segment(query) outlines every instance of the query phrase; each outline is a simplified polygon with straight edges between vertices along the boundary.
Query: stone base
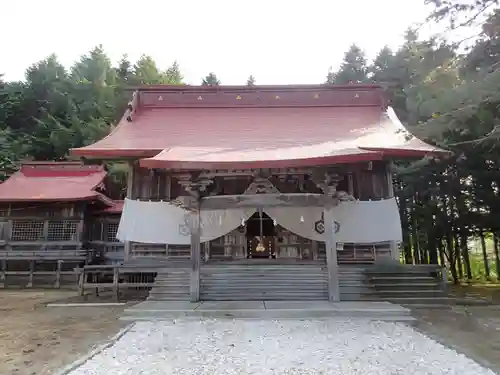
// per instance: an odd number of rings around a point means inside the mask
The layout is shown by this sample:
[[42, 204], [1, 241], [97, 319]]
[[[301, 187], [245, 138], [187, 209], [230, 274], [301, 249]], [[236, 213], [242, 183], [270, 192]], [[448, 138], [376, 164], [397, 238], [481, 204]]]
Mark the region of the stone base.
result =
[[166, 320], [182, 318], [271, 319], [313, 319], [336, 318], [348, 319], [355, 318], [384, 321], [414, 321], [409, 309], [389, 302], [342, 302], [332, 303], [325, 301], [226, 301], [192, 303], [181, 301], [145, 301], [126, 309], [123, 316], [119, 319], [128, 321], [151, 320]]

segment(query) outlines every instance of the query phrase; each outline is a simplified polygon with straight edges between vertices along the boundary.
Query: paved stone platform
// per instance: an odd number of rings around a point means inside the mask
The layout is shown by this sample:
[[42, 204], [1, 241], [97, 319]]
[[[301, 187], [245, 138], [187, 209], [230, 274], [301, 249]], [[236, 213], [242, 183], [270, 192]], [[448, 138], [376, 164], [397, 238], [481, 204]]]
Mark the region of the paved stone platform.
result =
[[301, 319], [342, 317], [343, 318], [364, 318], [382, 321], [410, 321], [414, 320], [409, 309], [400, 305], [381, 301], [371, 302], [373, 301], [339, 302], [333, 303], [326, 301], [221, 301], [192, 303], [183, 301], [144, 301], [125, 310], [121, 320], [135, 321], [148, 320], [164, 320], [176, 318], [218, 318], [267, 319]]

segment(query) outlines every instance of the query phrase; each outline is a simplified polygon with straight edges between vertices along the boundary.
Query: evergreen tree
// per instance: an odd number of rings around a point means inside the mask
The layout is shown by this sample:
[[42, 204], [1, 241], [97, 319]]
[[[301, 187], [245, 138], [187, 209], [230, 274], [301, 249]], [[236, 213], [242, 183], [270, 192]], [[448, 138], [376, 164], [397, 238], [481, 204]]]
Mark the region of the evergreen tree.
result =
[[215, 73], [211, 72], [204, 78], [203, 77], [202, 84], [204, 86], [216, 86], [220, 85], [220, 82], [217, 77]]
[[393, 67], [395, 57], [393, 52], [388, 46], [384, 46], [379, 52], [371, 65], [367, 70], [368, 70], [370, 80], [381, 83], [389, 83], [393, 78], [390, 73], [390, 71]]
[[133, 71], [134, 71], [133, 80], [134, 84], [142, 85], [155, 84], [161, 84], [165, 83], [165, 77], [162, 73], [158, 68], [155, 62], [151, 56], [142, 55], [139, 60], [135, 63]]
[[354, 43], [345, 54], [344, 59], [338, 71], [336, 72], [329, 72], [327, 78], [327, 83], [334, 84], [363, 83], [368, 81], [368, 72], [367, 61], [364, 52]]
[[118, 84], [125, 85], [129, 83], [132, 77], [133, 73], [132, 65], [130, 61], [129, 62], [128, 57], [125, 53], [120, 60], [116, 69], [116, 75]]
[[256, 81], [253, 75], [250, 75], [247, 80], [246, 85], [249, 86], [255, 86], [256, 82]]
[[180, 71], [180, 69], [179, 65], [177, 61], [174, 61], [172, 65], [166, 70], [165, 75], [165, 83], [173, 85], [179, 85], [183, 84], [183, 77]]

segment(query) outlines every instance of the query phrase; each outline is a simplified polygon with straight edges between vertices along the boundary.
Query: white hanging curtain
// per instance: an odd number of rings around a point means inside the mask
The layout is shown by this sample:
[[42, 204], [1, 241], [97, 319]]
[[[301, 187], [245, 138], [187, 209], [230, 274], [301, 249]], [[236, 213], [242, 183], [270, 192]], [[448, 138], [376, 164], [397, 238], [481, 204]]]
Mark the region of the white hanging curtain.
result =
[[[402, 240], [402, 231], [398, 207], [395, 198], [385, 200], [356, 202], [343, 202], [332, 208], [334, 221], [331, 225], [334, 225], [335, 240], [340, 243], [371, 243]], [[265, 209], [265, 212], [284, 228], [302, 237], [318, 241], [325, 241], [324, 207], [274, 207]]]
[[165, 202], [147, 202], [125, 199], [124, 205], [117, 233], [117, 239], [123, 242], [127, 241], [156, 244], [190, 244], [190, 238], [189, 233], [185, 234], [182, 229], [185, 222], [185, 218], [188, 211], [181, 208]]
[[[186, 245], [190, 244], [191, 229], [195, 214], [184, 209], [166, 202], [148, 202], [126, 199], [124, 205], [116, 238], [122, 242], [127, 241], [155, 244], [165, 244]], [[227, 234], [240, 226], [243, 220], [247, 220], [257, 209], [231, 209], [229, 210], [217, 210], [201, 211], [200, 217], [201, 235], [201, 242], [209, 241]]]
[[263, 209], [277, 224], [294, 233], [302, 237], [319, 241], [324, 241], [324, 233], [317, 233], [315, 230], [315, 223], [322, 221], [323, 207], [270, 207]]
[[238, 209], [215, 210], [201, 210], [201, 242], [205, 242], [213, 240], [229, 233], [236, 229], [252, 216], [256, 211], [255, 207], [247, 209], [237, 208]]

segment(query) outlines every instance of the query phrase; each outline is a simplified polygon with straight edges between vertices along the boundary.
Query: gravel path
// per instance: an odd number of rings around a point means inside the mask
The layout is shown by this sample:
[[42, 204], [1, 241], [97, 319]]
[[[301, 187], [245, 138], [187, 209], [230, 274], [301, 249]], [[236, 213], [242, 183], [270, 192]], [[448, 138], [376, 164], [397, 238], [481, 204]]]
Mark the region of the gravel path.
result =
[[280, 321], [208, 320], [179, 320], [172, 322], [140, 322], [113, 346], [95, 357], [76, 370], [70, 375], [88, 375], [101, 374], [105, 375], [222, 374], [334, 374], [343, 375], [360, 374], [367, 375], [426, 374], [495, 375], [492, 371], [485, 369], [466, 357], [435, 342], [405, 325], [396, 323], [371, 322], [366, 320], [341, 321], [333, 320], [284, 320]]

